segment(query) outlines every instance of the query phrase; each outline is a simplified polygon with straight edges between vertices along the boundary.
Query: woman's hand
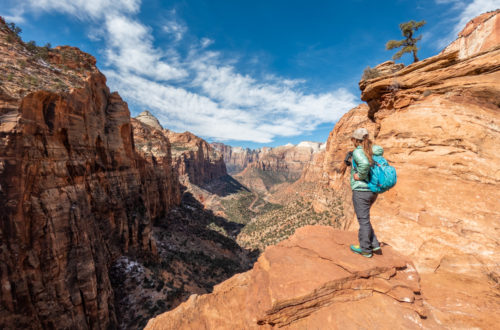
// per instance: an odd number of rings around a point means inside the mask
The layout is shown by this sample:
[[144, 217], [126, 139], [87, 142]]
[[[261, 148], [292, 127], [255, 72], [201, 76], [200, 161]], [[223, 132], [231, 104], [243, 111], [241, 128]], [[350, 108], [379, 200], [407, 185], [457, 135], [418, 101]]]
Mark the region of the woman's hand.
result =
[[359, 181], [360, 180], [358, 174], [359, 173], [355, 173], [353, 176], [353, 178], [357, 181]]

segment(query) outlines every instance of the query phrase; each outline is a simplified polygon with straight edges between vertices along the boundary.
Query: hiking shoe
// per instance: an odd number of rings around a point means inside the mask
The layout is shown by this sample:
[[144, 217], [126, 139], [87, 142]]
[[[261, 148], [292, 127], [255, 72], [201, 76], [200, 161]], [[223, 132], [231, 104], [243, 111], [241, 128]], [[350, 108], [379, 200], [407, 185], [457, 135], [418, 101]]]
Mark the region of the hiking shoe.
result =
[[365, 257], [370, 258], [372, 257], [372, 253], [367, 252], [363, 252], [360, 247], [359, 245], [350, 245], [350, 249], [355, 253], [359, 254]]
[[381, 248], [379, 245], [378, 247], [372, 248], [372, 252], [376, 252], [381, 250]]

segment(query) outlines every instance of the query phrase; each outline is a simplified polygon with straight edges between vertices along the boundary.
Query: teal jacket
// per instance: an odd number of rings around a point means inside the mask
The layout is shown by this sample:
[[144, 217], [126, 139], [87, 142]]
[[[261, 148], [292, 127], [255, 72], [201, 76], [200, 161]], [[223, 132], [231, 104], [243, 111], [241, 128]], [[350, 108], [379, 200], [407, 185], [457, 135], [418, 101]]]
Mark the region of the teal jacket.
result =
[[[369, 180], [370, 164], [368, 159], [364, 152], [362, 147], [358, 146], [353, 152], [352, 161], [353, 159], [353, 164], [351, 167], [351, 173], [350, 182], [352, 190], [361, 191], [370, 191], [367, 182]], [[372, 146], [373, 155], [383, 156], [383, 147], [376, 145]], [[360, 180], [354, 180], [354, 173], [358, 173]], [[353, 166], [355, 162], [356, 166]]]

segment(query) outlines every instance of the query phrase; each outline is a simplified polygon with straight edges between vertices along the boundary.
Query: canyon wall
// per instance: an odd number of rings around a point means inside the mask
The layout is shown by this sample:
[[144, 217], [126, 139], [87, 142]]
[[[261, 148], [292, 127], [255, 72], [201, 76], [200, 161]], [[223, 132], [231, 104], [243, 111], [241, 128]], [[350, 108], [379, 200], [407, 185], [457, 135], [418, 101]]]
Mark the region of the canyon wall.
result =
[[210, 143], [215, 149], [220, 151], [223, 155], [224, 161], [226, 165], [227, 170], [229, 174], [235, 174], [240, 172], [247, 167], [248, 164], [258, 159], [259, 151], [247, 148], [237, 147], [232, 147], [228, 145], [221, 143]]
[[187, 177], [191, 183], [200, 186], [207, 184], [214, 180], [227, 175], [226, 166], [222, 154], [216, 150], [204, 140], [189, 132], [177, 133], [167, 130], [166, 134], [171, 142], [172, 146], [172, 154], [175, 168], [178, 172], [180, 177]]
[[178, 133], [162, 128], [157, 118], [152, 115], [149, 111], [144, 111], [132, 120], [136, 123], [141, 123], [140, 129], [134, 131], [134, 135], [140, 144], [138, 149], [145, 153], [153, 155], [156, 158], [166, 156], [166, 150], [171, 151], [171, 161], [174, 168], [183, 183], [187, 185], [187, 182], [200, 186], [210, 183], [210, 182], [227, 175], [226, 167], [221, 153], [201, 138], [189, 132]]
[[227, 146], [221, 143], [212, 143], [213, 146], [222, 153], [227, 167], [230, 174], [236, 174], [248, 167], [257, 168], [263, 171], [284, 173], [290, 179], [295, 180], [299, 178], [305, 164], [311, 161], [314, 154], [325, 148], [323, 143], [305, 141], [295, 145], [290, 144], [276, 147], [265, 147], [254, 150], [247, 148]]
[[[500, 155], [497, 150], [500, 137], [500, 44], [495, 42], [487, 49], [475, 46], [471, 49], [450, 50], [403, 68], [398, 67], [376, 78], [361, 81], [362, 99], [368, 103], [352, 110], [339, 121], [329, 138], [326, 151], [307, 167], [301, 179], [305, 181], [318, 180], [335, 189], [343, 196], [345, 219], [344, 228], [356, 230], [357, 224], [352, 209], [348, 172], [341, 174], [341, 166], [346, 152], [351, 149], [349, 139], [355, 127], [366, 127], [377, 144], [384, 147], [386, 159], [397, 169], [398, 183], [394, 188], [380, 196], [372, 209], [372, 222], [379, 239], [400, 252], [412, 258], [422, 278], [423, 291], [427, 294], [427, 302], [438, 322], [445, 327], [470, 327], [493, 328], [500, 321], [495, 310], [499, 310], [500, 254], [499, 246], [500, 220]], [[457, 42], [466, 45], [487, 45], [500, 31], [496, 24], [490, 35], [474, 31], [462, 32]], [[480, 24], [468, 24], [465, 31], [473, 27], [484, 30], [484, 24], [498, 21], [500, 11], [496, 11]], [[466, 44], [462, 41], [465, 35], [470, 36]]]
[[152, 222], [167, 213], [171, 207], [179, 203], [178, 182], [168, 162], [157, 168], [152, 158], [143, 158], [136, 152], [128, 107], [117, 93], [111, 93], [106, 85], [106, 79], [95, 66], [95, 58], [72, 47], [58, 47], [42, 53], [43, 49], [28, 50], [19, 38], [7, 28], [4, 21], [0, 19], [0, 67], [3, 77], [0, 88], [0, 277], [1, 286], [0, 328], [46, 328], [101, 329], [117, 327], [113, 293], [109, 277], [109, 267], [114, 259], [124, 253], [154, 260], [157, 250], [156, 243], [152, 236]]

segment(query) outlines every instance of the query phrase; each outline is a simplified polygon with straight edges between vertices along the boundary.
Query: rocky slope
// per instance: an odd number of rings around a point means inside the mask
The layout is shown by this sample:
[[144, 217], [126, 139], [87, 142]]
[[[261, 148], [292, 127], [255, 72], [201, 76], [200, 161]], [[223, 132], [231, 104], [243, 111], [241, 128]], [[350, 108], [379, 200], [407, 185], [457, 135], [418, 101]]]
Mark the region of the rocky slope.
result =
[[353, 109], [341, 119], [330, 136], [325, 153], [317, 157], [304, 173], [301, 181], [319, 181], [339, 191], [344, 201], [344, 228], [356, 230], [358, 226], [353, 214], [349, 190], [348, 173], [341, 175], [340, 170], [344, 155], [350, 149], [348, 141], [353, 129], [360, 126], [367, 127], [377, 143], [384, 147], [386, 158], [397, 168], [398, 184], [390, 191], [381, 195], [372, 210], [372, 221], [379, 238], [413, 260], [422, 278], [422, 286], [427, 295], [427, 302], [432, 314], [441, 325], [449, 328], [462, 327], [494, 328], [500, 320], [496, 311], [500, 309], [499, 273], [500, 265], [499, 241], [500, 223], [500, 156], [498, 152], [500, 137], [500, 44], [496, 42], [485, 48], [500, 32], [498, 25], [491, 31], [484, 27], [492, 22], [498, 22], [499, 11], [470, 22], [454, 44], [473, 45], [471, 49], [448, 51], [398, 70], [391, 74], [360, 82], [362, 97], [369, 105]]
[[112, 328], [117, 326], [113, 293], [109, 275], [110, 265], [115, 258], [124, 253], [155, 260], [157, 252], [156, 242], [152, 235], [152, 221], [164, 215], [181, 200], [176, 187], [177, 181], [168, 162], [161, 168], [154, 168], [151, 159], [142, 158], [135, 150], [128, 106], [117, 93], [111, 93], [106, 85], [106, 78], [95, 68], [95, 58], [72, 47], [42, 48], [29, 49], [0, 19], [0, 68], [3, 77], [0, 88], [0, 277], [1, 285], [0, 328]]
[[403, 328], [412, 329], [435, 326], [431, 319], [425, 319], [428, 313], [423, 303], [425, 298], [421, 291], [418, 274], [413, 265], [390, 247], [384, 247], [383, 253], [371, 259], [355, 256], [349, 250], [349, 244], [357, 239], [355, 233], [338, 231], [329, 227], [317, 226], [308, 226], [300, 229], [289, 239], [267, 249], [250, 271], [237, 275], [215, 287], [214, 292], [208, 295], [194, 295], [175, 310], [161, 315], [149, 321], [145, 329], [267, 329], [278, 327], [289, 329], [319, 328], [324, 329], [354, 329], [368, 325], [375, 328]]

